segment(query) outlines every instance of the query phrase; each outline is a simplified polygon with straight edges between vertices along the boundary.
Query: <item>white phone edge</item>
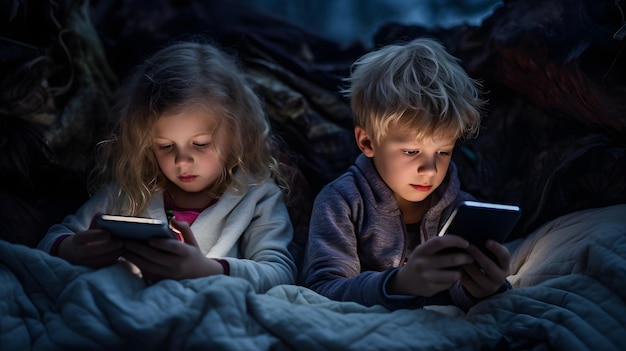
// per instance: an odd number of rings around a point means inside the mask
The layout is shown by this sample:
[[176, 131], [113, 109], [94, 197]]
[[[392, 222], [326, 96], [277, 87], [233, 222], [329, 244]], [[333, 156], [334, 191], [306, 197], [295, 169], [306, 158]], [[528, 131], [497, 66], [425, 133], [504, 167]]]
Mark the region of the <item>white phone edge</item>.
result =
[[440, 231], [437, 236], [441, 237], [441, 236], [445, 235], [447, 229], [452, 223], [454, 218], [458, 212], [460, 207], [464, 206], [477, 207], [488, 208], [502, 210], [519, 212], [521, 210], [519, 206], [503, 204], [492, 203], [475, 201], [463, 201], [455, 208]]

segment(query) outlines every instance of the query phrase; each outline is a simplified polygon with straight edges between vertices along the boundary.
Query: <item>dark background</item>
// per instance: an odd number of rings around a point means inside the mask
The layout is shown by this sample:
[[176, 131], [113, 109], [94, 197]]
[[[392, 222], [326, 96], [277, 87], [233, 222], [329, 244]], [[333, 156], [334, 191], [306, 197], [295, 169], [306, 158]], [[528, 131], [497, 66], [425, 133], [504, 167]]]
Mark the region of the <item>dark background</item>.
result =
[[625, 41], [616, 34], [624, 24], [623, 1], [595, 0], [439, 1], [350, 1], [268, 2], [266, 7], [250, 7], [254, 1], [95, 0], [31, 1], [0, 1], [0, 172], [1, 239], [33, 247], [51, 224], [59, 222], [87, 199], [87, 176], [92, 168], [95, 143], [101, 139], [111, 118], [117, 88], [130, 69], [157, 49], [173, 41], [187, 39], [211, 41], [238, 55], [250, 80], [263, 99], [275, 132], [285, 140], [286, 162], [300, 171], [289, 203], [300, 243], [305, 239], [311, 200], [322, 186], [345, 170], [357, 154], [352, 132], [352, 119], [348, 102], [337, 93], [354, 60], [370, 49], [424, 35], [439, 39], [471, 75], [482, 82], [489, 104], [479, 138], [462, 144], [454, 154], [463, 187], [481, 200], [521, 205], [524, 214], [510, 239], [523, 237], [552, 218], [578, 210], [626, 202], [626, 64]]
[[273, 16], [281, 17], [288, 21], [327, 39], [335, 41], [341, 44], [351, 43], [357, 41], [369, 48], [373, 45], [373, 36], [379, 26], [389, 22], [411, 25], [418, 25], [431, 28], [438, 27], [444, 27], [448, 28], [464, 24], [477, 25], [492, 12], [494, 8], [503, 4], [498, 0], [366, 0], [343, 0], [339, 1], [329, 0], [296, 0], [292, 1], [274, 0], [240, 0], [241, 3], [250, 5]]

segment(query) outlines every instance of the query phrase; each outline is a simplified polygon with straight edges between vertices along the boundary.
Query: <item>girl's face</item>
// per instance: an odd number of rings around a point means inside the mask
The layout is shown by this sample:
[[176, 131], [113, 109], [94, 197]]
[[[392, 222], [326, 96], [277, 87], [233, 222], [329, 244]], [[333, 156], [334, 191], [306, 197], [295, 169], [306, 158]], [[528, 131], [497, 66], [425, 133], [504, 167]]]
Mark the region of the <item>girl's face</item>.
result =
[[161, 171], [178, 189], [173, 189], [177, 194], [189, 196], [196, 193], [199, 197], [206, 197], [207, 192], [217, 180], [222, 172], [224, 165], [215, 153], [212, 143], [216, 142], [215, 137], [218, 133], [217, 127], [218, 115], [201, 108], [192, 108], [175, 113], [165, 113], [157, 120], [153, 146], [153, 151]]

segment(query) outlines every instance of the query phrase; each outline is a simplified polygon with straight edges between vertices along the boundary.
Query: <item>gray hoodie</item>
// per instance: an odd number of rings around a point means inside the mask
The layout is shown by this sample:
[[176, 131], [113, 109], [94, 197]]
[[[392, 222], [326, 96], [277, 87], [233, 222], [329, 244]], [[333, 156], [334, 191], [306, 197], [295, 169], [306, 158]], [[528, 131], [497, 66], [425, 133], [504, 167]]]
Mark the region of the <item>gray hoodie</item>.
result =
[[[201, 212], [191, 226], [192, 230], [201, 250], [208, 257], [225, 259], [228, 263], [231, 276], [244, 278], [252, 284], [257, 292], [264, 292], [275, 285], [295, 283], [296, 265], [287, 247], [293, 238], [293, 228], [279, 187], [270, 179], [257, 185], [252, 185], [243, 193], [227, 190], [216, 203]], [[117, 192], [117, 186], [111, 186], [89, 199], [75, 214], [67, 216], [62, 223], [53, 225], [38, 245], [39, 249], [49, 252], [57, 239], [63, 235], [72, 234], [88, 229], [92, 218], [97, 213], [117, 214], [112, 200]], [[148, 208], [142, 216], [167, 220], [162, 192], [156, 192]]]

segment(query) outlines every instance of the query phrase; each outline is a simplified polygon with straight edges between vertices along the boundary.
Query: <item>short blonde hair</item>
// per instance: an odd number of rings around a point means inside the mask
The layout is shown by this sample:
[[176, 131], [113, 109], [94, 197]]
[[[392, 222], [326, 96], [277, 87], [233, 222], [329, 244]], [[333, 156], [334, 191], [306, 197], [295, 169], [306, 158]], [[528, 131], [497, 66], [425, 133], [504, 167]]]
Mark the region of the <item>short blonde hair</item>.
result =
[[404, 128], [415, 132], [415, 137], [419, 140], [425, 137], [442, 136], [451, 137], [455, 139], [476, 137], [479, 131], [482, 109], [485, 102], [480, 95], [480, 84], [471, 78], [459, 64], [459, 59], [449, 54], [438, 41], [428, 38], [418, 38], [406, 43], [385, 46], [362, 56], [352, 66], [351, 77], [344, 79], [350, 86], [341, 92], [350, 97], [355, 125], [362, 127], [374, 141], [379, 142], [385, 137], [390, 128]]

